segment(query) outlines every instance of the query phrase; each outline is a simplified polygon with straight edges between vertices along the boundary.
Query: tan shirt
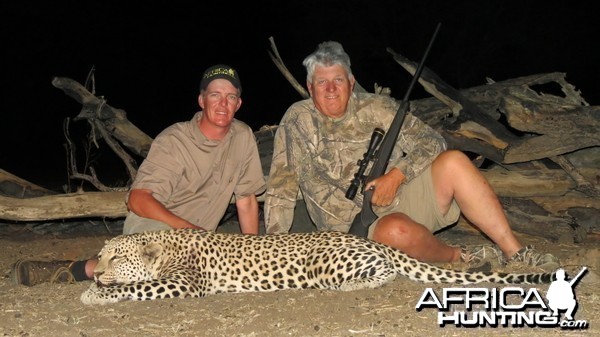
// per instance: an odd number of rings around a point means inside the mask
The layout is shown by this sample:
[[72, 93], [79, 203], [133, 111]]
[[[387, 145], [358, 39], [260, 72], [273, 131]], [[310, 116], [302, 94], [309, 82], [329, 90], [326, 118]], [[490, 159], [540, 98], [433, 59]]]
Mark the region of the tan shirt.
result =
[[264, 193], [265, 183], [255, 137], [250, 127], [241, 121], [233, 119], [230, 131], [223, 140], [208, 140], [196, 125], [203, 112], [197, 112], [191, 121], [177, 123], [162, 131], [154, 140], [147, 156], [139, 168], [136, 178], [131, 187], [133, 189], [150, 189], [154, 197], [173, 213], [194, 224], [208, 230], [215, 230], [226, 211], [233, 195], [237, 199]]
[[[360, 211], [362, 204], [362, 195], [359, 191], [353, 200], [346, 199], [345, 194], [358, 168], [357, 162], [361, 159], [366, 151], [374, 129], [381, 128], [387, 131], [400, 104], [388, 96], [355, 93], [350, 99], [347, 111], [342, 117], [336, 119], [328, 117], [317, 110], [311, 99], [303, 100], [292, 105], [284, 115], [275, 135], [273, 159], [271, 165], [264, 205], [266, 233], [276, 233], [287, 232], [291, 227], [297, 195], [301, 191], [311, 218], [319, 230], [335, 230], [347, 232], [354, 217]], [[439, 153], [446, 149], [446, 143], [441, 135], [410, 113], [407, 113], [402, 129], [387, 167], [388, 171], [393, 167], [400, 169], [406, 177], [406, 183], [422, 173]], [[394, 211], [389, 209], [380, 208], [374, 210], [378, 215]]]

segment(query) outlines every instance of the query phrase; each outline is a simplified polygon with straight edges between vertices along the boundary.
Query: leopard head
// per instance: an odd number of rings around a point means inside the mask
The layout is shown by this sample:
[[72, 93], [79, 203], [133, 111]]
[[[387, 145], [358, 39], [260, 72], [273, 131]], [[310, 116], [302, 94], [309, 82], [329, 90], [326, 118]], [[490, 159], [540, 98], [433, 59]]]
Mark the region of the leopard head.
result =
[[164, 256], [164, 252], [163, 245], [159, 242], [149, 242], [145, 240], [140, 240], [140, 235], [121, 235], [106, 242], [98, 255], [98, 263], [94, 270], [94, 279], [98, 286], [104, 286], [120, 284], [129, 284], [135, 282], [156, 279], [158, 278], [158, 271]]

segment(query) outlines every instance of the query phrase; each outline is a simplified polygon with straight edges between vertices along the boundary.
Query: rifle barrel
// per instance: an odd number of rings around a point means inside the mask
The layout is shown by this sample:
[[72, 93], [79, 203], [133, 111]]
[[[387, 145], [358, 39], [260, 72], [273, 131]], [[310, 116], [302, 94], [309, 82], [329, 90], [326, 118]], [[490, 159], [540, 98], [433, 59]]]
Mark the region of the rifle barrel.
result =
[[[385, 173], [389, 159], [394, 148], [408, 108], [408, 98], [423, 69], [425, 61], [435, 40], [441, 26], [441, 21], [437, 26], [425, 52], [417, 68], [406, 93], [390, 126], [382, 141], [378, 152], [369, 174], [363, 183], [365, 184], [381, 176]], [[370, 226], [378, 217], [372, 209], [371, 200], [374, 191], [364, 191], [363, 200], [363, 205], [360, 212], [356, 214], [348, 232], [358, 236], [366, 237]]]

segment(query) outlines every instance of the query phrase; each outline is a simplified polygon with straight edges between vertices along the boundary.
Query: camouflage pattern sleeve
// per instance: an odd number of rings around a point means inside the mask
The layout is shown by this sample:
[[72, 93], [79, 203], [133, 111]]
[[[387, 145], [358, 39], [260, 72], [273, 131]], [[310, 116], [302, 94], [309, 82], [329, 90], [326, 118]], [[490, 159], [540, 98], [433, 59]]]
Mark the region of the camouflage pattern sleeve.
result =
[[286, 114], [281, 121], [274, 137], [273, 154], [265, 196], [264, 207], [264, 216], [266, 231], [267, 234], [280, 233], [287, 233], [291, 228], [294, 216], [294, 210], [299, 189], [299, 184], [295, 169], [290, 160], [288, 150], [286, 124], [288, 119]]
[[443, 137], [435, 130], [409, 112], [406, 115], [404, 123], [397, 141], [397, 147], [401, 148], [405, 155], [403, 156], [396, 150], [390, 159], [391, 165], [398, 168], [405, 174], [406, 178], [405, 183], [411, 180], [426, 169], [440, 153], [447, 149], [447, 145]]
[[[441, 152], [445, 150], [447, 146], [443, 137], [436, 131], [428, 125], [416, 117], [410, 111], [406, 113], [404, 122], [393, 151], [389, 161], [388, 170], [394, 167], [398, 168], [406, 177], [405, 182], [408, 182], [425, 170]], [[400, 102], [389, 96], [369, 95], [364, 94], [360, 96], [362, 108], [359, 108], [357, 112], [363, 120], [374, 119], [372, 123], [379, 123], [383, 129], [387, 132], [400, 106]], [[370, 101], [368, 97], [372, 98]]]
[[[347, 231], [355, 214], [360, 210], [362, 203], [362, 193], [357, 194], [352, 200], [344, 197], [357, 169], [357, 160], [361, 158], [366, 150], [374, 128], [378, 127], [388, 129], [398, 109], [398, 103], [393, 98], [370, 94], [356, 94], [351, 97], [346, 115], [339, 118], [330, 118], [319, 112], [310, 99], [297, 102], [290, 107], [282, 119], [274, 139], [274, 151], [264, 204], [265, 222], [267, 233], [275, 233], [288, 232], [292, 225], [297, 196], [300, 189], [310, 217], [319, 230], [332, 230]], [[426, 169], [437, 155], [445, 148], [444, 140], [437, 132], [409, 113], [396, 143], [388, 168], [397, 167], [407, 176], [407, 182]]]

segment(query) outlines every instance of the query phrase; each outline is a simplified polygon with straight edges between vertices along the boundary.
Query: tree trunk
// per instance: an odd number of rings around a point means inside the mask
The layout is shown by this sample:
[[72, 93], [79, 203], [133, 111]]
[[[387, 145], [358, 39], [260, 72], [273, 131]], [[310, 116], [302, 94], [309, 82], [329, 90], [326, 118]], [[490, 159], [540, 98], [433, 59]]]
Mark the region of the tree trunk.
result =
[[99, 217], [117, 218], [126, 216], [127, 210], [125, 203], [125, 198], [126, 192], [86, 192], [82, 193], [76, 193], [53, 195], [22, 199], [0, 196], [0, 210], [1, 218], [6, 220], [23, 221], [52, 220], [74, 218]]

